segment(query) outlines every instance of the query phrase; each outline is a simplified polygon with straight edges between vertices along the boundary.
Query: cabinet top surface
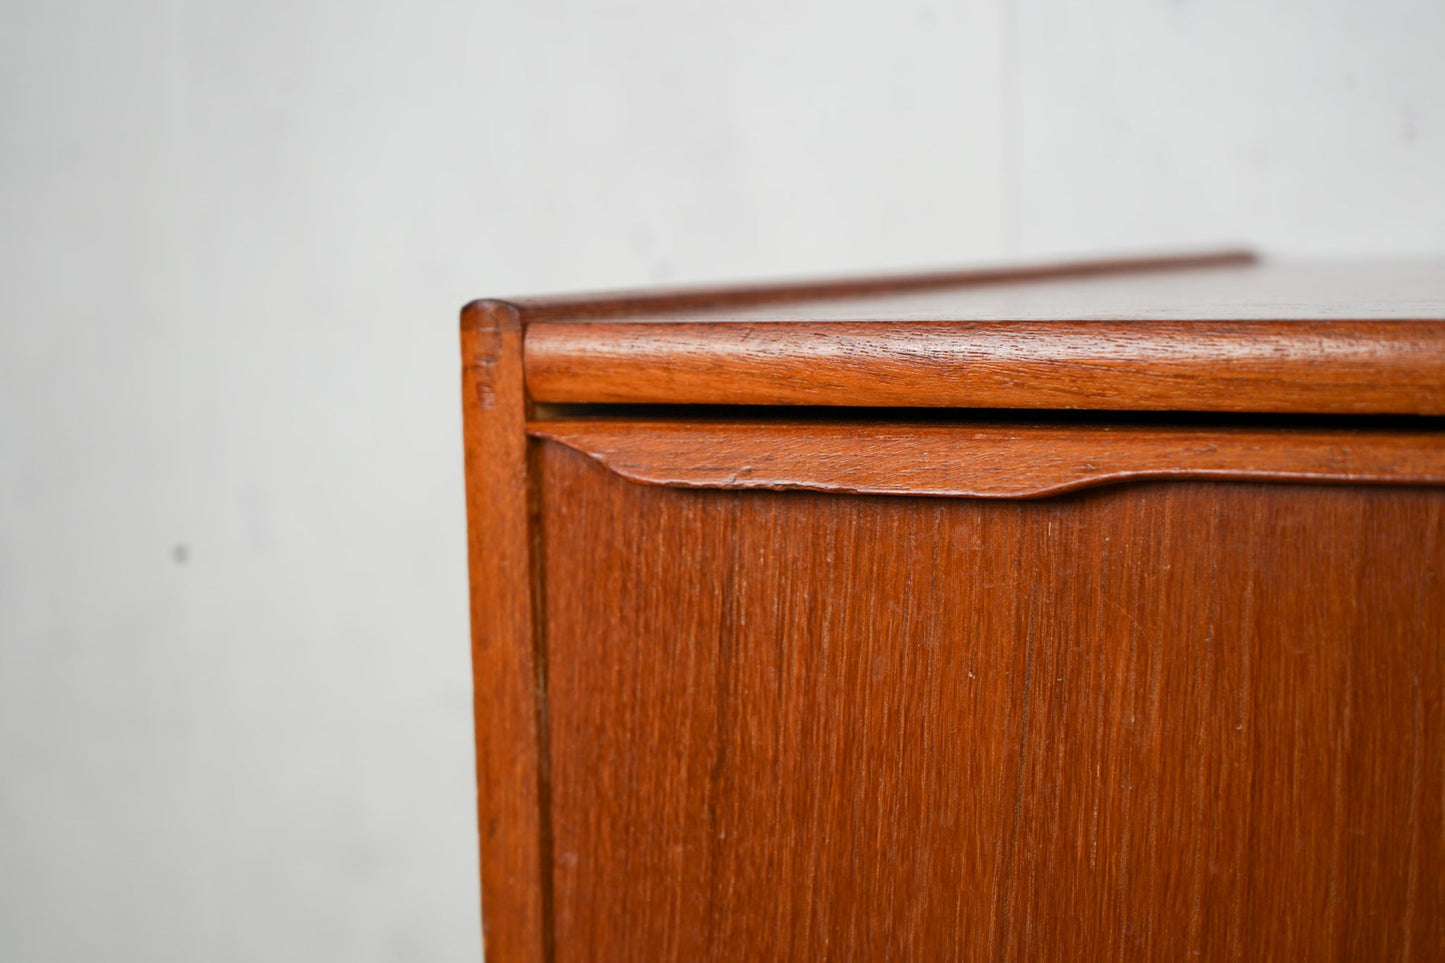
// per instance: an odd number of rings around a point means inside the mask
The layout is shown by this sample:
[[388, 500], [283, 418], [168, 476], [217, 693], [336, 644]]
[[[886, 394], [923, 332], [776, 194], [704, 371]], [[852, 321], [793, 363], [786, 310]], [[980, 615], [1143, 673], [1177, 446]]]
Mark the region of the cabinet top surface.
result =
[[713, 288], [518, 299], [525, 317], [540, 321], [887, 321], [1222, 320], [1445, 319], [1445, 260], [1257, 260], [1241, 252], [1191, 257], [1086, 262], [913, 275]]
[[507, 311], [523, 328], [527, 390], [534, 401], [568, 403], [838, 405], [1445, 415], [1445, 261], [1260, 262], [1245, 252], [1198, 256], [1071, 263], [745, 287], [623, 293], [481, 303], [481, 311]]
[[[786, 318], [828, 320], [872, 319], [989, 321], [1098, 320], [1234, 320], [1445, 319], [1445, 261], [1394, 261], [1366, 264], [1307, 262], [1207, 267], [1188, 270], [1048, 279], [846, 299], [833, 299], [791, 306]], [[740, 318], [781, 317], [777, 308], [724, 312]], [[698, 312], [700, 318], [716, 312]]]

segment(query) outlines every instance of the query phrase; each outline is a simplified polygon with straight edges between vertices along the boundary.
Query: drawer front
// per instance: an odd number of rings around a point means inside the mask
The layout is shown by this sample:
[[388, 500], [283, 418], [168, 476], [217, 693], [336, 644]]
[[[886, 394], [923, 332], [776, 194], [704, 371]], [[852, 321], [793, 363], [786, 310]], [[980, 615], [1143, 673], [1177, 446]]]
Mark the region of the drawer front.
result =
[[1028, 501], [685, 489], [634, 484], [557, 442], [532, 441], [538, 648], [543, 660], [543, 854], [553, 946], [557, 960], [1144, 958], [1430, 958], [1444, 954], [1445, 710], [1445, 489], [1202, 481], [1141, 482]]

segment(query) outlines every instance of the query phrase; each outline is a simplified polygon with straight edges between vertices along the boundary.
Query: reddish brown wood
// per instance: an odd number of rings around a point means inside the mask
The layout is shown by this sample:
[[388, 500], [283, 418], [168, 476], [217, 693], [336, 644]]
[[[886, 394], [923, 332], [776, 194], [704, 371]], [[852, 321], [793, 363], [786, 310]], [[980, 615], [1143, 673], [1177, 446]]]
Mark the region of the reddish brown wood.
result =
[[544, 298], [519, 298], [511, 300], [526, 322], [653, 316], [681, 312], [701, 312], [762, 306], [770, 307], [824, 299], [849, 299], [950, 289], [1007, 286], [1033, 281], [1086, 278], [1252, 265], [1257, 256], [1248, 250], [1223, 250], [1214, 252], [1166, 256], [1095, 259], [878, 276], [786, 281], [762, 284], [604, 292]]
[[527, 385], [533, 399], [547, 402], [717, 404], [1433, 414], [1445, 413], [1445, 322], [1386, 320], [1326, 321], [1038, 321], [676, 322], [540, 323], [528, 327], [526, 339]]
[[1445, 264], [1424, 262], [1330, 265], [1255, 264], [1246, 254], [1227, 253], [1210, 256], [1087, 263], [791, 285], [521, 301], [529, 394], [541, 402], [1051, 408], [1344, 413], [1436, 414], [1445, 412]]
[[528, 513], [529, 492], [520, 324], [515, 308], [498, 302], [476, 302], [463, 309], [461, 323], [462, 375], [469, 532], [479, 827], [485, 950], [488, 960], [542, 962], [550, 957], [551, 926], [547, 917], [550, 877], [545, 871], [546, 827], [542, 816], [545, 719], [537, 696], [541, 690], [533, 606], [533, 568]]
[[[1264, 427], [1071, 424], [927, 423], [904, 411], [844, 419], [842, 406], [1078, 408], [1419, 414], [1445, 411], [1445, 272], [1433, 266], [1295, 270], [1227, 256], [469, 306], [462, 318], [483, 894], [488, 957], [495, 960], [1182, 958], [1436, 959], [1445, 945], [1445, 488], [1444, 436], [1431, 421]], [[840, 405], [829, 419], [606, 417], [595, 409], [528, 423], [527, 398], [546, 401]], [[1059, 491], [1124, 479], [1142, 483], [1058, 496]], [[972, 496], [959, 498], [877, 497], [840, 491]], [[714, 490], [797, 487], [836, 493]]]
[[550, 420], [529, 422], [528, 432], [585, 453], [629, 480], [646, 484], [712, 488], [777, 489], [1004, 498], [1035, 497], [1114, 482], [1161, 478], [1421, 484], [1445, 484], [1445, 432], [1399, 430], [1195, 427], [1181, 428], [1094, 425], [920, 424], [586, 420]]
[[1029, 266], [1021, 269], [867, 279], [813, 285], [740, 287], [688, 294], [675, 292], [582, 299], [562, 298], [516, 302], [525, 322], [688, 321], [1025, 321], [1080, 320], [1107, 321], [1445, 319], [1445, 262], [1424, 259], [1345, 262], [1255, 260], [1244, 255], [1225, 255], [1204, 257]]
[[1445, 954], [1445, 499], [1439, 489], [1159, 482], [1026, 502], [687, 490], [632, 485], [567, 447], [539, 442], [549, 679], [556, 959], [1436, 959]]

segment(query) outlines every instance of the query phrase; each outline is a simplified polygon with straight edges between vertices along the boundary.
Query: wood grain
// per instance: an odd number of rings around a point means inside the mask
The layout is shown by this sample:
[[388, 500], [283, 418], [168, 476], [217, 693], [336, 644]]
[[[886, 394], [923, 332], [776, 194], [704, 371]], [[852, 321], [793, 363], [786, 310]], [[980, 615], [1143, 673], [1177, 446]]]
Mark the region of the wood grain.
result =
[[907, 424], [766, 421], [721, 423], [681, 419], [668, 421], [592, 420], [529, 421], [528, 434], [571, 447], [633, 482], [684, 487], [823, 491], [1000, 498], [1036, 497], [1110, 483], [1167, 478], [1348, 483], [1445, 484], [1445, 432], [1400, 430], [1196, 427], [1171, 428], [1099, 425]]
[[545, 560], [555, 935], [557, 960], [885, 959], [1436, 959], [1445, 954], [1445, 644], [1445, 497], [1430, 488], [1173, 483], [1135, 485], [1030, 502], [690, 490], [632, 485], [563, 445], [537, 442]]
[[537, 323], [528, 325], [525, 344], [527, 389], [533, 400], [556, 403], [629, 403], [1138, 410], [1380, 414], [1445, 414], [1445, 320], [1363, 320], [1233, 321], [740, 321]]
[[463, 309], [461, 320], [462, 375], [471, 583], [472, 645], [484, 944], [488, 960], [539, 963], [550, 958], [550, 876], [543, 868], [549, 861], [543, 816], [545, 731], [533, 606], [533, 563], [529, 517], [529, 491], [520, 323], [513, 307], [496, 302], [476, 302]]
[[[462, 314], [462, 345], [483, 904], [488, 959], [508, 961], [774, 959], [1445, 959], [1445, 433], [1427, 419], [1341, 421], [1336, 414], [1445, 414], [1445, 268], [1439, 265], [1288, 270], [1230, 251], [1215, 255], [472, 304]], [[1094, 415], [971, 424], [937, 407], [1307, 413], [1329, 417], [1266, 423]], [[836, 406], [788, 417], [667, 411], [613, 418], [590, 404]], [[531, 401], [582, 405], [566, 418], [539, 419]]]

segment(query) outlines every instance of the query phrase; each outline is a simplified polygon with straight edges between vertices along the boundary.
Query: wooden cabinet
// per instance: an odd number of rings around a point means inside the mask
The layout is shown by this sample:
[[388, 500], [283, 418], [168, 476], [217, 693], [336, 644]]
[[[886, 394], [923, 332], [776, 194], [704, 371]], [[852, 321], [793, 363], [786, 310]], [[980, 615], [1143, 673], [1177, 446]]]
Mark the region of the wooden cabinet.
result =
[[1445, 955], [1445, 322], [1445, 264], [1287, 265], [1226, 254], [782, 286], [470, 304], [462, 323], [484, 919], [491, 960], [1437, 959]]

